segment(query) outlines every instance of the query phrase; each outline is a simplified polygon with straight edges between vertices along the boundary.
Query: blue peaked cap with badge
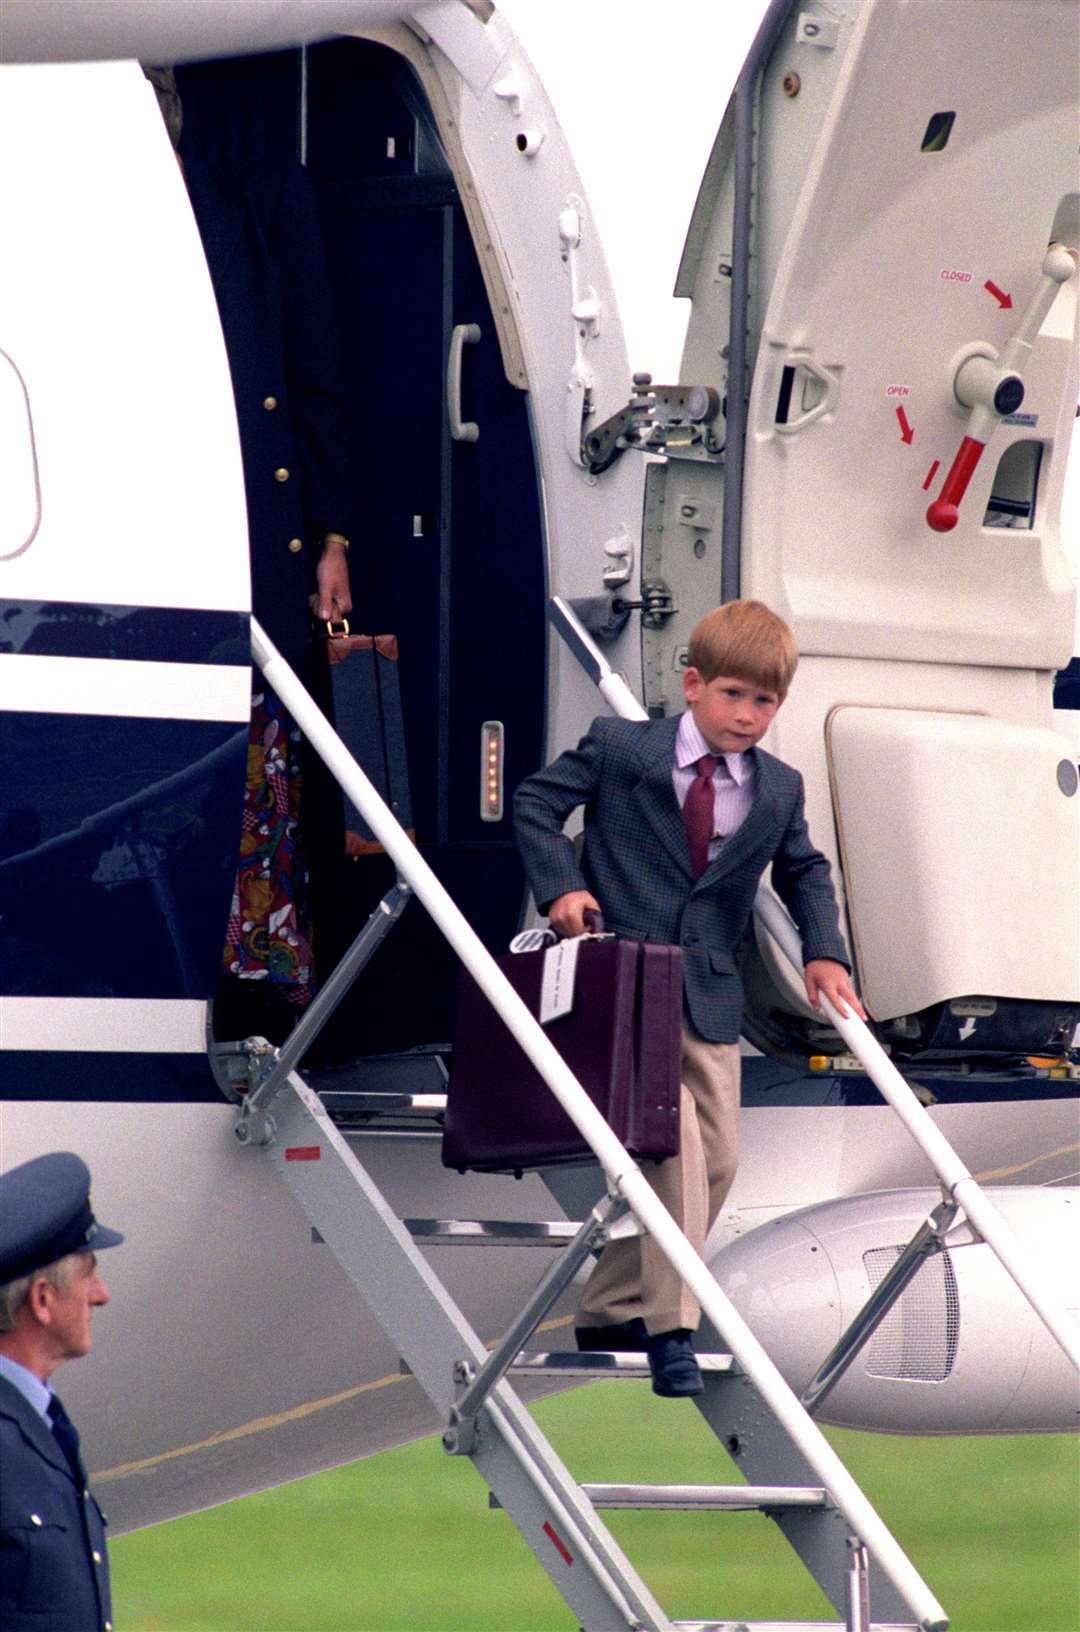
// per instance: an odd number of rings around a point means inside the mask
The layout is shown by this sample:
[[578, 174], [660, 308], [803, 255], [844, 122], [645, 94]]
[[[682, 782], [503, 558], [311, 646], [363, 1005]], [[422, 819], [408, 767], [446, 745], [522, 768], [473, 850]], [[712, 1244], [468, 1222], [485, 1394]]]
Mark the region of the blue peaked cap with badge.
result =
[[96, 1222], [90, 1203], [90, 1171], [83, 1159], [71, 1152], [55, 1152], [35, 1158], [0, 1175], [0, 1285], [14, 1281], [75, 1252], [97, 1252], [120, 1244], [125, 1236]]

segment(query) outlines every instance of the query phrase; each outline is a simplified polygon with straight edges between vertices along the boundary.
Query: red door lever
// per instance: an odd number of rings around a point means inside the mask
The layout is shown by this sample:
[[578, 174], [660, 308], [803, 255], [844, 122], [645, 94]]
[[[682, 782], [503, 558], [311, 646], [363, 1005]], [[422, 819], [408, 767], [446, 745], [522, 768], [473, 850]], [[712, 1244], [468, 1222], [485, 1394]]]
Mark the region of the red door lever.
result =
[[1043, 259], [1040, 279], [1017, 330], [998, 355], [980, 346], [974, 347], [957, 369], [953, 387], [956, 400], [969, 411], [968, 432], [964, 437], [937, 499], [927, 509], [926, 522], [936, 532], [951, 532], [959, 518], [959, 507], [986, 445], [1000, 421], [1017, 410], [1024, 400], [1024, 383], [1020, 371], [1031, 352], [1033, 344], [1061, 285], [1074, 277], [1077, 265], [1077, 250], [1060, 244], [1051, 244]]
[[937, 532], [948, 532], [956, 526], [959, 514], [959, 505], [987, 444], [965, 435], [943, 484], [940, 495], [929, 507], [926, 513], [926, 519], [930, 527]]

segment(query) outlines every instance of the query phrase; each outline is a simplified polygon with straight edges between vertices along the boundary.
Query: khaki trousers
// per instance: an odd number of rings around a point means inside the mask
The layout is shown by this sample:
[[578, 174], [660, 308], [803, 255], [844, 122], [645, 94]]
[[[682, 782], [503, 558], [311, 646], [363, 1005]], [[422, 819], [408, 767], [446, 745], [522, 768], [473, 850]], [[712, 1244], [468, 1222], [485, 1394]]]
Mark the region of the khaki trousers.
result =
[[[642, 1161], [642, 1172], [699, 1254], [732, 1184], [736, 1170], [740, 1084], [739, 1044], [709, 1043], [699, 1036], [684, 1019], [681, 1073], [681, 1153], [660, 1163]], [[642, 1318], [650, 1335], [679, 1328], [696, 1329], [700, 1319], [700, 1306], [649, 1236], [611, 1242], [603, 1250], [583, 1293], [577, 1324], [594, 1327]]]

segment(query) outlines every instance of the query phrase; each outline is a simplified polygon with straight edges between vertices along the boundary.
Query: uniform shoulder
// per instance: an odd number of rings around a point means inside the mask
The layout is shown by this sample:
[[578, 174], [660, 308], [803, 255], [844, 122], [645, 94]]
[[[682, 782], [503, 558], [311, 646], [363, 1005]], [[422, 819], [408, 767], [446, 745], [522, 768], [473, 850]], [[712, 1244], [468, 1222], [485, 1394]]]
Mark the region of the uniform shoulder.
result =
[[0, 1438], [5, 1446], [4, 1455], [12, 1454], [22, 1446], [35, 1443], [35, 1432], [40, 1424], [41, 1433], [49, 1433], [48, 1427], [39, 1417], [23, 1394], [7, 1379], [0, 1376]]

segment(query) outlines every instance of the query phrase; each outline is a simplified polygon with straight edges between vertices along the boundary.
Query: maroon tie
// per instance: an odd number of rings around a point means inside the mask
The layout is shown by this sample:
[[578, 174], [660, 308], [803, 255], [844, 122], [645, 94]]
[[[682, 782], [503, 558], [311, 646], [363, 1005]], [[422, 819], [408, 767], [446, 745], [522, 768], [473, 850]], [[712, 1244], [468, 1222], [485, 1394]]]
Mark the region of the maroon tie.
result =
[[696, 763], [697, 774], [689, 789], [683, 805], [683, 817], [687, 835], [691, 865], [696, 877], [701, 877], [708, 864], [708, 848], [714, 829], [714, 772], [719, 762], [718, 757], [706, 753]]

